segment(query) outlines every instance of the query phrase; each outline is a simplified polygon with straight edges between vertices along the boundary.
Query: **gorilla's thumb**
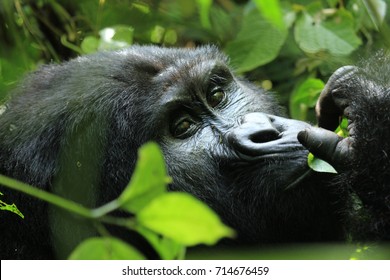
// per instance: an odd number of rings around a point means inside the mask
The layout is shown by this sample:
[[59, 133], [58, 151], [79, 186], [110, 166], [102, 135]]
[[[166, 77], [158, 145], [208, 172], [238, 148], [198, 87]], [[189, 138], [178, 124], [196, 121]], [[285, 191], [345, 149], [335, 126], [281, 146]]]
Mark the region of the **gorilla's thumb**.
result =
[[313, 154], [317, 157], [322, 159], [328, 162], [332, 165], [336, 167], [343, 161], [342, 156], [339, 149], [339, 143], [344, 139], [335, 133], [325, 129], [321, 128], [312, 127], [304, 130], [298, 133], [298, 139], [300, 143], [304, 146]]

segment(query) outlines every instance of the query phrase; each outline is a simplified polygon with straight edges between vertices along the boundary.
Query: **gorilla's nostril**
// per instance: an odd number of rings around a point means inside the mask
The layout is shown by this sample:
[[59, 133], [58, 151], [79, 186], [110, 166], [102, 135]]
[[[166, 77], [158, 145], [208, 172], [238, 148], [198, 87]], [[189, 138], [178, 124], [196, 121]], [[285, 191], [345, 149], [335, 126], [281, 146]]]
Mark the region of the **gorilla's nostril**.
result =
[[250, 135], [249, 134], [249, 138], [252, 142], [257, 143], [264, 143], [276, 140], [280, 138], [280, 134], [277, 130], [273, 129], [268, 129], [270, 130], [265, 130], [257, 131], [257, 132]]

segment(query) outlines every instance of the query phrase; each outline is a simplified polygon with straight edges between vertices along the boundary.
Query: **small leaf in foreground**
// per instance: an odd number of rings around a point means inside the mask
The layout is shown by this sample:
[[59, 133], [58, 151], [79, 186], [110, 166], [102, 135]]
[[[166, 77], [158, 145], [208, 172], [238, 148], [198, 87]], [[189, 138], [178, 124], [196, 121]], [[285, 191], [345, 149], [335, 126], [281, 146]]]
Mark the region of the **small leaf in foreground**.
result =
[[104, 237], [94, 237], [86, 240], [81, 243], [72, 253], [69, 257], [69, 259], [74, 260], [144, 260], [145, 258], [139, 251], [130, 245], [116, 238]]
[[214, 244], [221, 238], [234, 236], [234, 231], [223, 224], [217, 214], [212, 211], [207, 205], [186, 193], [166, 193], [156, 198], [139, 212], [137, 216], [137, 220], [141, 225], [154, 231], [177, 242], [187, 246], [191, 246], [199, 244], [205, 244], [210, 245]]
[[[0, 210], [8, 211], [13, 213], [19, 216], [24, 219], [24, 217], [23, 213], [19, 210], [15, 204], [8, 204], [0, 200]], [[0, 195], [4, 195], [1, 193], [0, 191]]]
[[340, 123], [339, 127], [335, 130], [335, 134], [336, 133], [340, 136], [344, 138], [348, 137], [349, 136], [348, 125], [348, 121], [346, 117], [343, 117], [341, 122]]
[[327, 162], [316, 157], [311, 153], [309, 153], [308, 158], [308, 164], [311, 169], [317, 172], [324, 173], [332, 173], [336, 174], [338, 173], [334, 168], [333, 166], [332, 166], [328, 163]]

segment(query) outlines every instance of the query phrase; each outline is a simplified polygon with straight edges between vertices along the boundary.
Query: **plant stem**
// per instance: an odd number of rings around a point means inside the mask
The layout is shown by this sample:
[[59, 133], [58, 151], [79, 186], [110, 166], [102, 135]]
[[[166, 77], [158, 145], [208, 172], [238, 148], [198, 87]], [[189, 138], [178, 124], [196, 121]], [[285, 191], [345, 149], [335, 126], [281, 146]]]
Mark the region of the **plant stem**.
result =
[[29, 185], [11, 178], [7, 177], [3, 175], [0, 175], [0, 184], [1, 184], [7, 187], [15, 190], [20, 191], [29, 195], [47, 202], [74, 213], [86, 218], [94, 218], [95, 213], [93, 212], [96, 210], [91, 210], [86, 208], [79, 204], [50, 193], [38, 188]]
[[97, 208], [90, 210], [91, 212], [91, 216], [94, 218], [98, 218], [102, 217], [111, 212], [118, 209], [120, 205], [119, 206], [118, 200], [114, 200], [112, 201], [107, 203]]
[[68, 200], [56, 195], [35, 187], [33, 187], [27, 184], [5, 176], [0, 174], [0, 184], [12, 189], [19, 191], [57, 206], [79, 215], [85, 218], [91, 219], [95, 219], [100, 218], [115, 210], [119, 208], [118, 200], [114, 200], [95, 209], [90, 209], [70, 200]]

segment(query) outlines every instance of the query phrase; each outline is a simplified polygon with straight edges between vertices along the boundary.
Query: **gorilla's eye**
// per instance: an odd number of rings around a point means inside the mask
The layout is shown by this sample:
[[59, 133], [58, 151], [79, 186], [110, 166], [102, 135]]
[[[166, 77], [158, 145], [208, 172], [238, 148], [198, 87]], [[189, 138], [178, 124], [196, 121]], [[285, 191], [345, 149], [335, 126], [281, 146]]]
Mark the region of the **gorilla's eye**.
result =
[[172, 128], [172, 133], [174, 137], [183, 139], [189, 136], [188, 132], [193, 128], [194, 124], [191, 120], [187, 119], [179, 119], [174, 125]]
[[222, 89], [218, 88], [210, 92], [207, 97], [207, 101], [209, 105], [213, 108], [219, 105], [225, 98], [225, 93]]

